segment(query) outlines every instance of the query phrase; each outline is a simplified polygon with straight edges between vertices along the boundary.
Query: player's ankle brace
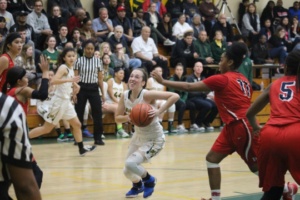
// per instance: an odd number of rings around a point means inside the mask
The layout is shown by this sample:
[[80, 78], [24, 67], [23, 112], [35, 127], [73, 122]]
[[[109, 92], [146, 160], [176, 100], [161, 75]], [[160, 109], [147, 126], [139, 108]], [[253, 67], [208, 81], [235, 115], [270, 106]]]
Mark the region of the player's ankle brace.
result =
[[206, 161], [207, 167], [208, 168], [219, 168], [220, 167], [218, 163], [212, 163], [208, 161]]

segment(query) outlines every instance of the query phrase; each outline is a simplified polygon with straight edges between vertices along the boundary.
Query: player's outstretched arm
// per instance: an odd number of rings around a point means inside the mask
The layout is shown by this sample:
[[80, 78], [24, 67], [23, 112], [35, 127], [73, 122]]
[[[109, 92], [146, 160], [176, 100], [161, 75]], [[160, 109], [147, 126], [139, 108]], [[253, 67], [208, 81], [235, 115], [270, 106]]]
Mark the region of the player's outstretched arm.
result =
[[206, 84], [201, 81], [192, 83], [176, 81], [172, 81], [164, 79], [163, 79], [161, 75], [154, 71], [154, 72], [151, 73], [152, 77], [156, 79], [156, 81], [167, 87], [179, 90], [191, 92], [189, 91], [211, 91], [211, 90]]
[[118, 104], [118, 107], [116, 113], [115, 122], [118, 123], [125, 123], [130, 121], [130, 118], [128, 114], [123, 114], [125, 113], [125, 109], [124, 98], [123, 93]]

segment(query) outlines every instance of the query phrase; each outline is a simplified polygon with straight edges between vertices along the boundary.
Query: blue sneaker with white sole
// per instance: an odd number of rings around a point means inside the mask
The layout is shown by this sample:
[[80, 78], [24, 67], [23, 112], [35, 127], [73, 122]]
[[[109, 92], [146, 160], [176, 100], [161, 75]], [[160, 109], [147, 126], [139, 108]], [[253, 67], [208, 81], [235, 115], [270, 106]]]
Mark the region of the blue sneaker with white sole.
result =
[[143, 187], [138, 188], [133, 186], [126, 194], [126, 198], [134, 198], [138, 196], [138, 194], [143, 192], [144, 190], [144, 185], [141, 186]]
[[149, 180], [145, 181], [144, 182], [144, 192], [143, 197], [146, 198], [150, 197], [154, 191], [154, 188], [156, 184], [156, 178], [152, 176], [150, 176]]

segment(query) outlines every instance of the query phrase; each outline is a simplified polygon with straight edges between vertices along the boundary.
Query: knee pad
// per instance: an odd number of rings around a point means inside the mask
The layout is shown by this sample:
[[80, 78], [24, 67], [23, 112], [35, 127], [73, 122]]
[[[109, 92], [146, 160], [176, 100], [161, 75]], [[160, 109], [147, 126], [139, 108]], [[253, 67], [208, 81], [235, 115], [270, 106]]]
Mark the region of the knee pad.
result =
[[140, 153], [134, 152], [133, 154], [128, 157], [125, 163], [125, 169], [130, 172], [139, 176], [143, 176], [141, 175], [144, 174], [145, 170], [140, 164], [144, 162], [144, 158], [143, 157]]
[[212, 163], [208, 161], [206, 161], [207, 167], [208, 168], [219, 168], [220, 167], [218, 163]]
[[132, 182], [136, 182], [140, 180], [142, 178], [137, 175], [133, 173], [126, 169], [126, 166], [123, 170], [123, 173], [127, 179], [131, 180]]

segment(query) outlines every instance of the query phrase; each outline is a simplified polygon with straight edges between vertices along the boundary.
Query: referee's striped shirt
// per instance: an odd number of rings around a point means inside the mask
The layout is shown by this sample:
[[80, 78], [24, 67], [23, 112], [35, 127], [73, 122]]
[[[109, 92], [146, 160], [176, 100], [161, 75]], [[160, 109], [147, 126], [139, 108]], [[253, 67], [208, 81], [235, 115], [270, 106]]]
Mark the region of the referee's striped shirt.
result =
[[1, 157], [0, 162], [0, 181], [9, 180], [10, 176], [5, 165], [9, 164], [23, 168], [32, 168], [32, 156], [31, 145], [28, 138], [28, 131], [25, 113], [24, 113], [23, 109], [14, 98], [7, 96], [0, 92], [0, 153]]
[[75, 65], [74, 70], [78, 70], [79, 74], [81, 79], [80, 82], [85, 83], [98, 83], [98, 72], [102, 71], [103, 70], [102, 63], [100, 59], [93, 56], [92, 58], [88, 58], [84, 56], [83, 56], [79, 58], [78, 58]]

